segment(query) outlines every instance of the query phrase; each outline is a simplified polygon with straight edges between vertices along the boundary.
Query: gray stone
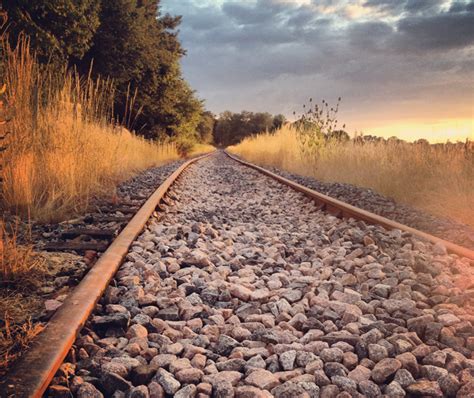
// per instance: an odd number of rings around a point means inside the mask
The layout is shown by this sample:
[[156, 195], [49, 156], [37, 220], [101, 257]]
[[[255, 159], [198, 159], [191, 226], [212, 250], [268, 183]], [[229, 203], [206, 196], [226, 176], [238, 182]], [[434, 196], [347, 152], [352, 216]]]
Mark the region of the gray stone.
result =
[[325, 362], [342, 362], [343, 356], [344, 354], [342, 350], [338, 348], [327, 348], [322, 350], [319, 356]]
[[103, 394], [92, 384], [85, 382], [83, 382], [79, 387], [76, 394], [77, 398], [104, 398]]
[[283, 370], [291, 370], [294, 368], [296, 357], [296, 351], [292, 350], [280, 354], [279, 359], [281, 365]]
[[175, 393], [174, 398], [193, 398], [196, 394], [197, 389], [195, 385], [190, 384], [182, 388]]
[[154, 377], [154, 381], [155, 380], [163, 387], [164, 391], [168, 394], [174, 394], [180, 389], [181, 385], [181, 383], [173, 377], [173, 375], [164, 369], [160, 368]]
[[396, 373], [394, 379], [397, 383], [399, 383], [401, 387], [405, 388], [414, 383], [416, 381], [415, 380], [412, 375], [408, 370], [404, 369], [399, 369]]
[[108, 394], [111, 394], [118, 390], [125, 392], [129, 390], [133, 386], [130, 382], [126, 380], [122, 377], [116, 374], [108, 372], [102, 372], [101, 379], [101, 383], [104, 388]]
[[404, 390], [401, 385], [397, 382], [393, 381], [387, 385], [384, 390], [384, 393], [389, 397], [398, 398], [402, 398], [406, 396], [406, 394]]
[[379, 387], [373, 382], [369, 380], [363, 380], [358, 384], [360, 392], [366, 397], [369, 398], [376, 398], [381, 396], [381, 392]]
[[442, 377], [438, 380], [438, 383], [445, 396], [450, 397], [455, 397], [457, 393], [461, 386], [461, 384], [456, 376], [451, 374], [449, 374]]

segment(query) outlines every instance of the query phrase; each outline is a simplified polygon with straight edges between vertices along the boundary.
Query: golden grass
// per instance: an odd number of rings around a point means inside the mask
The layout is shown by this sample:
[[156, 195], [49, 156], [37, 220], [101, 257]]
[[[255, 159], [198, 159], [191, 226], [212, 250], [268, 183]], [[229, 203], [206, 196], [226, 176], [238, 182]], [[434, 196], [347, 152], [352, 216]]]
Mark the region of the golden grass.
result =
[[[33, 269], [35, 273], [40, 271], [44, 262], [41, 258], [36, 255], [30, 245], [18, 245], [18, 224], [7, 227], [4, 222], [0, 219], [0, 287], [10, 285], [22, 278], [30, 279], [35, 277], [31, 274]], [[25, 281], [22, 279], [22, 285]]]
[[212, 152], [213, 152], [217, 149], [212, 145], [208, 144], [201, 144], [199, 143], [194, 145], [192, 149], [188, 155], [190, 157], [192, 157]]
[[401, 202], [413, 205], [438, 215], [447, 216], [464, 223], [474, 225], [474, 151], [460, 146], [449, 146], [417, 145], [401, 142], [376, 142], [359, 145], [351, 141], [345, 143], [337, 142], [330, 142], [322, 146], [318, 153], [311, 157], [302, 155], [296, 131], [287, 125], [274, 134], [263, 134], [246, 139], [236, 146], [229, 148], [231, 152], [235, 153], [252, 162], [266, 166], [272, 166], [302, 175], [310, 176], [325, 181], [334, 181], [348, 183], [363, 187], [371, 188], [380, 193]]
[[19, 324], [13, 323], [11, 322], [8, 314], [5, 314], [4, 319], [5, 324], [0, 330], [0, 375], [5, 374], [11, 364], [23, 351], [27, 349], [30, 343], [45, 327], [39, 323], [34, 323], [29, 319]]
[[135, 135], [111, 122], [113, 95], [110, 82], [79, 78], [74, 72], [52, 70], [50, 66], [40, 67], [30, 53], [26, 42], [22, 42], [17, 49], [6, 48], [7, 56], [4, 80], [7, 85], [6, 102], [11, 119], [7, 126], [9, 133], [6, 143], [8, 149], [4, 152], [3, 185], [3, 202], [6, 207], [23, 214], [29, 213], [32, 218], [42, 221], [57, 221], [86, 208], [91, 197], [111, 192], [118, 183], [147, 168], [168, 162], [179, 157], [174, 145], [151, 142]]

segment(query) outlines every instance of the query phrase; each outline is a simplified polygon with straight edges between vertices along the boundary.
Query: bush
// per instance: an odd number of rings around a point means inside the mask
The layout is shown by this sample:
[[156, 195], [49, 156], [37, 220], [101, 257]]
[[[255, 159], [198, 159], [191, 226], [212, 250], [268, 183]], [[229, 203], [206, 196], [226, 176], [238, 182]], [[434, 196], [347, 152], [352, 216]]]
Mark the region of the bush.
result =
[[189, 155], [192, 151], [195, 144], [195, 142], [191, 139], [186, 137], [182, 137], [177, 139], [176, 144], [176, 148], [180, 156], [185, 157]]

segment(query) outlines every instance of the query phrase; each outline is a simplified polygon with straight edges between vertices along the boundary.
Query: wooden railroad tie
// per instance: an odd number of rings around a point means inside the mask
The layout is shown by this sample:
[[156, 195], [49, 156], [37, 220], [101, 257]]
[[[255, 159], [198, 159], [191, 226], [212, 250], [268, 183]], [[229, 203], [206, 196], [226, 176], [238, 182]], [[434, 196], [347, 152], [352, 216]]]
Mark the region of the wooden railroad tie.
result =
[[117, 235], [118, 231], [117, 229], [108, 229], [86, 228], [74, 228], [61, 233], [61, 239], [70, 239], [75, 238], [82, 235], [90, 236], [91, 238], [111, 240]]
[[42, 248], [46, 251], [73, 251], [81, 253], [85, 253], [86, 251], [91, 250], [99, 252], [104, 252], [110, 244], [107, 242], [79, 242], [72, 241], [68, 242], [49, 242]]

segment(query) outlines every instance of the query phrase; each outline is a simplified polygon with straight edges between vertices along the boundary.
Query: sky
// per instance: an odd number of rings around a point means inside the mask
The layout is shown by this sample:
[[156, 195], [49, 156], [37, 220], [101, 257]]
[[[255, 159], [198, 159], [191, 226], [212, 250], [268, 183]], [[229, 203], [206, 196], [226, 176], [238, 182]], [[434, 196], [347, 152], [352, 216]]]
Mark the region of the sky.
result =
[[162, 0], [162, 12], [183, 16], [179, 36], [187, 53], [182, 62], [184, 75], [208, 109], [217, 114], [225, 111], [267, 111], [274, 114], [282, 113], [291, 119], [295, 110], [299, 115], [310, 97], [319, 102], [324, 99], [333, 105], [342, 97], [338, 118], [349, 133], [360, 132], [388, 137], [394, 135], [407, 140], [426, 138], [433, 142], [474, 138], [474, 0], [180, 0]]

